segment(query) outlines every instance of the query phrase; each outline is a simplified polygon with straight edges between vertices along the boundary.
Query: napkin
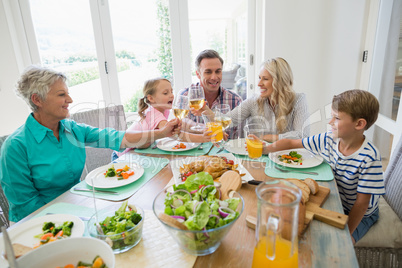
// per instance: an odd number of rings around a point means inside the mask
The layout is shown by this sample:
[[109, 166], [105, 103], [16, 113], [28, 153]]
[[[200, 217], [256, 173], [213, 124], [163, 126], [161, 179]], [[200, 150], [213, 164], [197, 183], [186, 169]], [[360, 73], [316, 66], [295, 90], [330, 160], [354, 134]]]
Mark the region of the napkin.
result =
[[[141, 165], [144, 169], [144, 173], [141, 178], [130, 184], [124, 186], [108, 189], [107, 190], [115, 191], [119, 193], [116, 195], [104, 193], [95, 193], [95, 197], [98, 198], [113, 201], [121, 201], [126, 199], [131, 196], [147, 182], [157, 174], [162, 169], [169, 163], [169, 160], [165, 158], [157, 158], [144, 156], [133, 154], [125, 154], [116, 161], [114, 162], [126, 162], [128, 161], [137, 163]], [[91, 197], [93, 196], [92, 192], [82, 192], [73, 190], [75, 187], [79, 187], [93, 190], [84, 180], [79, 183], [70, 189], [72, 193], [86, 196]]]
[[[319, 165], [315, 167], [299, 169], [295, 168], [290, 168], [279, 166], [282, 169], [293, 171], [296, 172], [282, 172], [276, 169], [275, 166], [276, 164], [268, 158], [266, 158], [266, 163], [265, 172], [267, 176], [278, 178], [295, 178], [304, 180], [306, 178], [311, 178], [317, 181], [330, 181], [334, 179], [331, 166], [324, 161]], [[319, 175], [315, 175], [299, 173], [296, 171], [302, 171], [317, 172]]]

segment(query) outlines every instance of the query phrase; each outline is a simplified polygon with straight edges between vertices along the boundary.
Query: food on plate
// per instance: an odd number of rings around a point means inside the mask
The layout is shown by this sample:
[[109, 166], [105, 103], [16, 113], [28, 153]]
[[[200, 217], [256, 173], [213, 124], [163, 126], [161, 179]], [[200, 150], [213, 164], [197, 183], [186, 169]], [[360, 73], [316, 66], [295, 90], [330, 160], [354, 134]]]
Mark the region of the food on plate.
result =
[[309, 178], [306, 178], [304, 181], [308, 186], [310, 189], [311, 194], [315, 195], [319, 190], [319, 186], [317, 182], [313, 179]]
[[279, 161], [284, 163], [296, 165], [302, 165], [302, 155], [297, 153], [296, 151], [290, 151], [289, 154], [283, 154], [278, 156]]
[[309, 201], [309, 197], [310, 193], [311, 192], [309, 186], [303, 181], [298, 179], [292, 178], [287, 179], [287, 180], [294, 184], [301, 190], [302, 196], [301, 200], [303, 203], [307, 203]]
[[83, 268], [87, 267], [94, 268], [108, 268], [101, 257], [100, 256], [96, 256], [92, 262], [93, 263], [88, 263], [81, 261], [78, 262], [77, 266], [76, 266], [72, 264], [68, 264], [62, 267], [55, 267], [58, 268]]
[[119, 249], [138, 242], [138, 238], [141, 234], [137, 228], [133, 228], [141, 222], [142, 216], [138, 213], [136, 208], [132, 204], [128, 205], [128, 201], [125, 201], [117, 211], [115, 211], [114, 216], [110, 216], [106, 217], [103, 221], [99, 222], [104, 234], [108, 236], [112, 241], [111, 249]]
[[[185, 182], [177, 185], [173, 185], [173, 192], [167, 192], [165, 198], [164, 204], [165, 206], [164, 213], [170, 216], [171, 218], [180, 222], [189, 230], [197, 231], [214, 229], [219, 227], [224, 226], [237, 219], [240, 215], [237, 209], [242, 199], [235, 197], [221, 200], [220, 191], [214, 186], [214, 182], [212, 176], [204, 171], [199, 173], [189, 176]], [[207, 234], [197, 233], [192, 236], [187, 233], [183, 234], [183, 239], [188, 239], [188, 246], [194, 247], [198, 249], [203, 248], [207, 248], [217, 242], [221, 238], [221, 234], [212, 232]]]
[[75, 223], [71, 221], [67, 221], [62, 224], [58, 226], [56, 226], [56, 224], [52, 222], [44, 222], [43, 225], [42, 230], [43, 232], [35, 236], [35, 238], [39, 238], [41, 240], [32, 247], [36, 248], [40, 246], [57, 240], [71, 236], [71, 231]]
[[186, 147], [187, 146], [183, 143], [179, 143], [175, 145], [172, 149], [176, 150], [179, 149], [185, 149]]
[[105, 177], [117, 177], [118, 180], [127, 179], [131, 176], [134, 175], [134, 171], [129, 169], [131, 168], [130, 167], [126, 165], [121, 169], [115, 169], [113, 163], [112, 166], [104, 173]]
[[[234, 160], [229, 160], [223, 156], [200, 156], [194, 161], [189, 164], [184, 164], [183, 167], [180, 167], [180, 177], [181, 181], [185, 181], [188, 177], [194, 174], [201, 172], [208, 172], [212, 176], [214, 180], [218, 179], [221, 175], [227, 171], [231, 170], [235, 171], [239, 173], [238, 169], [237, 171], [238, 164], [234, 164]], [[239, 175], [243, 176], [246, 174], [241, 174]]]

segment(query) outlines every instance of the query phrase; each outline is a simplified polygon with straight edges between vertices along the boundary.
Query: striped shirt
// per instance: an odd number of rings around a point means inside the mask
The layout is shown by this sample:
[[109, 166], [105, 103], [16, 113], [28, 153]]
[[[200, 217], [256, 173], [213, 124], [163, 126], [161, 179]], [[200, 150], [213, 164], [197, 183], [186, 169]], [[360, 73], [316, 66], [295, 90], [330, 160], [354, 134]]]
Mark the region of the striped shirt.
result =
[[277, 132], [275, 110], [278, 106], [272, 109], [267, 100], [264, 104], [264, 111], [263, 115], [260, 114], [257, 102], [259, 96], [256, 96], [249, 98], [242, 103], [228, 114], [231, 118], [234, 125], [240, 124], [242, 122], [247, 119], [259, 124], [262, 124], [266, 134], [279, 134], [279, 139], [287, 138], [300, 139], [309, 136], [310, 129], [309, 124], [309, 117], [306, 96], [302, 93], [296, 93], [296, 95], [292, 110], [286, 117], [287, 124], [282, 134]]
[[337, 185], [343, 206], [344, 210], [349, 213], [355, 202], [357, 197], [357, 193], [372, 194], [369, 204], [369, 206], [364, 216], [366, 217], [372, 215], [378, 208], [380, 195], [385, 195], [385, 190], [380, 152], [372, 143], [365, 139], [361, 147], [355, 152], [348, 156], [344, 156], [339, 150], [339, 138], [334, 138], [331, 132], [328, 132], [302, 139], [303, 146], [308, 150], [315, 154], [322, 156], [327, 163], [331, 166]]
[[[236, 93], [232, 91], [226, 89], [221, 86], [219, 89], [219, 93], [217, 97], [209, 108], [214, 109], [217, 105], [222, 104], [227, 104], [229, 105], [231, 110], [238, 106], [242, 101], [242, 98]], [[190, 87], [183, 90], [179, 92], [179, 96], [180, 95], [188, 96], [189, 88], [192, 87], [200, 86], [199, 83], [195, 83], [197, 84], [192, 84]], [[229, 135], [229, 138], [234, 138], [235, 133], [237, 133], [237, 129], [232, 127], [226, 130]], [[195, 116], [191, 113], [189, 113], [188, 118], [193, 121], [196, 122], [196, 116]], [[200, 122], [202, 122], [201, 119], [200, 117]], [[208, 102], [207, 105], [209, 105]]]

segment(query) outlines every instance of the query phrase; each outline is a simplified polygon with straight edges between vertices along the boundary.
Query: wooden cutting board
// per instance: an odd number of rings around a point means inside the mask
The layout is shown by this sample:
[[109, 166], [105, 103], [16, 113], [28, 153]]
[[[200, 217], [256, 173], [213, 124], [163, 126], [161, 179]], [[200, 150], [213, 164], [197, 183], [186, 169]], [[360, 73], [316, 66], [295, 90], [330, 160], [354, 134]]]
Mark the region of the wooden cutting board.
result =
[[[306, 214], [304, 223], [304, 227], [302, 233], [307, 229], [311, 221], [314, 219], [318, 220], [338, 228], [344, 229], [346, 225], [348, 220], [348, 216], [343, 214], [328, 210], [324, 209], [321, 207], [325, 202], [328, 198], [330, 193], [330, 189], [323, 186], [319, 186], [319, 192], [315, 195], [310, 194], [309, 200], [306, 204]], [[255, 216], [247, 215], [246, 220], [248, 227], [255, 229], [256, 224], [257, 220]]]

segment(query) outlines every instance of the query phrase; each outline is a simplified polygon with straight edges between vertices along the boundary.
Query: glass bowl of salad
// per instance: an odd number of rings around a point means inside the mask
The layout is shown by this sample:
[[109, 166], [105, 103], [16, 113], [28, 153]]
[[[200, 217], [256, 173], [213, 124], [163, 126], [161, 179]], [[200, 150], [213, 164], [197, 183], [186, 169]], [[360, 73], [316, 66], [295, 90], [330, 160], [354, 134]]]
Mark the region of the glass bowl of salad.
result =
[[201, 172], [196, 174], [189, 176], [184, 183], [167, 187], [158, 194], [154, 200], [153, 205], [153, 211], [155, 215], [182, 249], [188, 253], [193, 255], [200, 256], [208, 255], [216, 251], [224, 238], [241, 215], [244, 208], [244, 201], [241, 195], [235, 191], [227, 200], [220, 200], [220, 190], [214, 186], [214, 182], [212, 176], [205, 172]]
[[112, 250], [116, 254], [128, 251], [139, 243], [142, 237], [142, 232], [144, 220], [144, 211], [139, 207], [131, 204], [129, 205], [127, 201], [115, 204], [98, 211], [97, 216], [99, 225], [102, 229], [103, 235], [98, 230], [96, 224], [97, 223], [96, 214], [91, 217], [87, 224], [87, 228], [90, 236], [100, 239], [104, 241], [111, 246]]

